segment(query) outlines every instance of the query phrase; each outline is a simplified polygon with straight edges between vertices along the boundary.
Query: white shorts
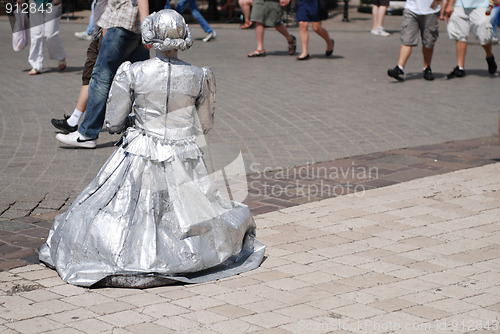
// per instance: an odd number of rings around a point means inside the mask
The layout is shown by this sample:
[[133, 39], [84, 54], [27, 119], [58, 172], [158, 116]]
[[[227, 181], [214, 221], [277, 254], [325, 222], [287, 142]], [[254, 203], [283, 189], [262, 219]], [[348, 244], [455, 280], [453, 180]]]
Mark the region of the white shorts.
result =
[[454, 7], [454, 11], [450, 18], [447, 28], [449, 38], [466, 43], [468, 37], [471, 32], [482, 46], [488, 44], [492, 38], [492, 26], [490, 22], [490, 16], [485, 15], [487, 7], [473, 8]]

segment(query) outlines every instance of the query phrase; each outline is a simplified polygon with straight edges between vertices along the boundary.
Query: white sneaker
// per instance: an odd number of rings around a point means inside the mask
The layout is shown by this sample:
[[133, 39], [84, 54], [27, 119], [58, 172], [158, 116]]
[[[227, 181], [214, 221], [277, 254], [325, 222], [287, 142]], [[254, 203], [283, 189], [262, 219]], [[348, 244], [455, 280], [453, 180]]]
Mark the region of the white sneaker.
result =
[[217, 32], [213, 31], [210, 33], [204, 38], [203, 39], [202, 41], [204, 42], [208, 42], [209, 40], [217, 38], [216, 37], [216, 33]]
[[74, 34], [77, 38], [85, 40], [90, 40], [92, 39], [92, 35], [87, 34], [86, 30], [81, 32], [75, 32]]
[[390, 36], [390, 32], [389, 34], [387, 31], [385, 31], [383, 27], [380, 27], [379, 30], [379, 36], [386, 37]]
[[371, 28], [370, 33], [377, 36], [387, 37], [390, 36], [390, 33], [389, 33], [382, 28], [384, 27], [381, 27], [376, 29], [372, 29]]
[[499, 39], [497, 37], [493, 37], [492, 40], [492, 44], [497, 45], [495, 44], [499, 44]]
[[96, 147], [97, 139], [84, 139], [84, 137], [77, 131], [75, 131], [68, 134], [63, 134], [61, 133], [56, 135], [56, 139], [65, 144], [71, 146], [75, 147], [88, 148], [92, 149]]

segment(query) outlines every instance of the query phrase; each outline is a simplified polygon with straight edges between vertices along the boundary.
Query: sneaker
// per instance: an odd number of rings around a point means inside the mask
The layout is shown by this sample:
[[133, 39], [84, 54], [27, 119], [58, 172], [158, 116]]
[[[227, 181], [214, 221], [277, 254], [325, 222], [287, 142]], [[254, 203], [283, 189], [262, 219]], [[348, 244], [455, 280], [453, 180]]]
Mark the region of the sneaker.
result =
[[92, 35], [87, 34], [86, 30], [81, 32], [76, 32], [74, 33], [75, 37], [76, 37], [83, 40], [90, 40], [92, 39]]
[[385, 31], [383, 27], [380, 27], [379, 30], [379, 36], [385, 37], [389, 37], [391, 34], [389, 32]]
[[83, 148], [87, 148], [92, 149], [96, 147], [97, 140], [96, 138], [92, 139], [85, 139], [81, 138], [84, 137], [77, 131], [75, 131], [68, 134], [58, 134], [56, 135], [56, 139], [65, 144], [70, 146]]
[[457, 65], [453, 70], [453, 71], [448, 74], [447, 77], [449, 79], [451, 79], [455, 77], [464, 77], [465, 75], [465, 70], [463, 69], [459, 69], [459, 68]]
[[201, 41], [206, 42], [207, 42], [211, 40], [211, 39], [215, 39], [216, 37], [216, 32], [214, 31], [210, 32], [212, 33], [208, 33], [208, 35]]
[[74, 126], [70, 126], [67, 121], [67, 119], [71, 116], [64, 115], [64, 119], [51, 119], [51, 122], [53, 126], [67, 134], [68, 133], [74, 132], [77, 131], [78, 127], [78, 125]]
[[494, 45], [499, 44], [499, 39], [497, 37], [493, 37], [492, 40], [492, 44]]
[[399, 81], [404, 81], [404, 71], [399, 68], [400, 67], [396, 65], [393, 69], [388, 69], [387, 73], [389, 76], [394, 78]]
[[370, 33], [377, 36], [387, 37], [390, 36], [390, 33], [389, 33], [382, 28], [384, 27], [381, 27], [376, 29], [372, 29], [371, 28]]
[[424, 79], [430, 81], [434, 80], [434, 76], [433, 74], [430, 66], [429, 66], [424, 69], [423, 74]]
[[488, 64], [488, 72], [491, 74], [495, 74], [497, 70], [497, 64], [496, 64], [494, 56], [493, 55], [491, 56], [486, 58], [486, 60]]

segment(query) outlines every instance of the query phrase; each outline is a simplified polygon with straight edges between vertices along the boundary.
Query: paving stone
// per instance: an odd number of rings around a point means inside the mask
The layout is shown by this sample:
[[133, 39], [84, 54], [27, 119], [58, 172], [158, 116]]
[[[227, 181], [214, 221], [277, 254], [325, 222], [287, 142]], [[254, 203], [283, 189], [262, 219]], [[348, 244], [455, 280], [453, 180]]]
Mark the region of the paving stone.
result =
[[98, 319], [90, 318], [92, 319], [87, 319], [79, 321], [69, 323], [68, 326], [83, 332], [84, 333], [92, 334], [95, 333], [102, 333], [106, 331], [110, 331], [115, 328], [114, 327], [108, 323], [100, 320]]
[[[159, 332], [195, 333], [254, 332], [304, 332], [306, 319], [316, 332], [331, 332], [330, 322], [377, 324], [397, 323], [415, 326], [412, 332], [442, 333], [435, 325], [454, 320], [483, 321], [498, 319], [499, 245], [495, 238], [499, 229], [498, 208], [499, 167], [496, 159], [500, 154], [496, 132], [496, 114], [492, 116], [491, 79], [479, 72], [459, 82], [451, 81], [433, 88], [428, 99], [400, 99], [425, 90], [428, 84], [416, 79], [396, 87], [382, 71], [370, 70], [387, 59], [387, 50], [400, 48], [397, 37], [374, 42], [363, 19], [344, 26], [335, 17], [324, 23], [344, 48], [340, 57], [331, 60], [332, 71], [326, 71], [315, 57], [300, 69], [278, 54], [250, 63], [241, 51], [254, 41], [254, 36], [223, 25], [217, 27], [221, 40], [196, 45], [200, 52], [186, 54], [187, 60], [213, 67], [218, 77], [219, 106], [217, 127], [206, 138], [216, 144], [235, 143], [244, 153], [254, 186], [248, 197], [253, 214], [268, 212], [256, 217], [259, 238], [267, 245], [267, 259], [257, 270], [207, 284], [174, 286], [149, 289], [87, 289], [71, 286], [59, 280], [56, 272], [39, 265], [23, 265], [36, 259], [35, 248], [44, 241], [56, 213], [36, 211], [61, 204], [64, 211], [115, 149], [110, 145], [117, 137], [103, 133], [100, 140], [104, 145], [93, 151], [63, 150], [54, 144], [48, 118], [60, 116], [74, 101], [74, 87], [81, 85], [75, 72], [46, 73], [36, 78], [17, 75], [26, 59], [20, 60], [4, 48], [0, 53], [7, 55], [9, 84], [0, 92], [0, 100], [19, 100], [8, 104], [17, 111], [0, 113], [6, 132], [0, 139], [0, 219], [0, 245], [3, 249], [0, 268], [10, 272], [0, 275], [0, 331], [15, 325], [32, 332], [36, 321], [48, 332], [118, 333]], [[304, 88], [291, 83], [279, 99], [267, 93], [279, 84], [296, 82], [298, 72], [308, 85], [308, 99], [303, 99]], [[41, 85], [51, 92], [57, 74], [59, 91], [39, 96], [35, 115], [33, 95], [21, 100], [19, 91], [41, 92]], [[359, 76], [345, 76], [356, 56], [371, 58], [359, 68], [364, 85], [359, 85]], [[67, 38], [73, 60], [82, 64], [85, 56], [76, 40]], [[261, 194], [264, 188], [284, 189], [291, 184], [296, 192], [308, 189], [308, 194]], [[61, 34], [70, 38], [84, 23], [62, 23]], [[484, 58], [471, 51], [467, 58], [470, 66], [484, 67]], [[443, 38], [440, 49], [454, 53], [454, 43]], [[279, 34], [269, 34], [269, 47], [278, 46]], [[398, 30], [401, 18], [388, 17], [386, 22]], [[374, 47], [374, 52], [359, 55], [359, 45]], [[241, 73], [251, 73], [247, 81], [234, 74], [235, 65]], [[317, 176], [319, 171], [346, 173], [338, 176]], [[351, 174], [376, 167], [376, 175]], [[13, 129], [30, 132], [23, 142]], [[219, 50], [224, 49], [229, 63], [220, 62]], [[446, 60], [436, 57], [436, 66], [447, 66]], [[421, 72], [413, 61], [407, 71]], [[331, 72], [344, 79], [332, 83]], [[362, 43], [349, 43], [355, 35]], [[297, 175], [283, 177], [284, 170]], [[201, 30], [195, 27], [192, 33], [201, 35]], [[352, 195], [358, 185], [363, 191]]]
[[63, 325], [52, 320], [42, 317], [36, 317], [20, 321], [12, 323], [6, 324], [9, 327], [21, 333], [25, 333], [27, 334], [31, 333], [38, 334], [38, 333], [56, 329], [64, 327]]
[[153, 318], [149, 316], [134, 310], [124, 310], [126, 311], [121, 311], [111, 314], [100, 316], [96, 319], [104, 321], [111, 324], [115, 327], [120, 327], [118, 328], [126, 327], [130, 325], [138, 324], [148, 322], [152, 322]]

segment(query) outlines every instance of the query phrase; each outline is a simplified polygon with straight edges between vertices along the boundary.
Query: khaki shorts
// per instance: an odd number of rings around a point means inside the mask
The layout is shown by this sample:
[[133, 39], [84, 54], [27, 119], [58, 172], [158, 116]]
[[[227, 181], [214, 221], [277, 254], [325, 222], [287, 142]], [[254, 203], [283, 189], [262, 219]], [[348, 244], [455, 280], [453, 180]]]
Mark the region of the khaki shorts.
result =
[[273, 0], [266, 1], [264, 0], [254, 0], [253, 2], [250, 21], [254, 22], [258, 22], [263, 24], [268, 27], [274, 27], [282, 25], [282, 10], [279, 1]]
[[466, 43], [469, 33], [472, 33], [481, 45], [486, 45], [492, 40], [492, 26], [490, 22], [491, 17], [486, 15], [486, 8], [483, 7], [471, 9], [473, 8], [454, 7], [454, 11], [450, 18], [447, 28], [449, 38]]
[[401, 27], [400, 39], [402, 44], [408, 46], [417, 46], [419, 41], [419, 34], [421, 37], [423, 46], [427, 48], [432, 49], [434, 46], [439, 34], [439, 13], [424, 15], [418, 15], [407, 9], [405, 9], [403, 13], [402, 28]]

